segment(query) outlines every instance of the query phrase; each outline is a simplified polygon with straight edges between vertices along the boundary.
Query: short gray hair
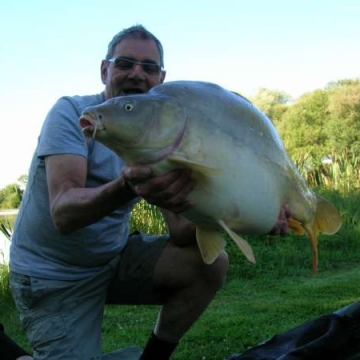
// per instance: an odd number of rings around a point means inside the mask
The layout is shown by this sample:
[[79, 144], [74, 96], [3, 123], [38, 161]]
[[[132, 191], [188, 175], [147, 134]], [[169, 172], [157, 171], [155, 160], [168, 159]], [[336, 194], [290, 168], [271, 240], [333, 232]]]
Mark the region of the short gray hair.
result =
[[160, 41], [150, 32], [141, 25], [134, 25], [134, 26], [124, 29], [115, 35], [111, 41], [108, 46], [108, 50], [105, 59], [108, 60], [113, 57], [115, 50], [115, 46], [123, 40], [129, 38], [135, 38], [145, 40], [153, 40], [155, 43], [159, 52], [160, 58], [160, 65], [163, 69], [164, 65], [164, 56], [163, 47]]

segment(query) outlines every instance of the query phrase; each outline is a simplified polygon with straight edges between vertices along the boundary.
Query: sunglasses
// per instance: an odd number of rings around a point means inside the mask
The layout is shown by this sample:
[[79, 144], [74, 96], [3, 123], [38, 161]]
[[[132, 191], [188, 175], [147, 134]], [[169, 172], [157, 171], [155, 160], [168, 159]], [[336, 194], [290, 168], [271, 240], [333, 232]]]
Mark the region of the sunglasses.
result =
[[155, 63], [151, 62], [140, 62], [123, 57], [116, 57], [118, 58], [113, 58], [106, 60], [112, 63], [119, 69], [125, 71], [131, 70], [133, 69], [135, 65], [140, 65], [145, 72], [150, 75], [157, 75], [161, 72], [162, 68], [161, 66]]

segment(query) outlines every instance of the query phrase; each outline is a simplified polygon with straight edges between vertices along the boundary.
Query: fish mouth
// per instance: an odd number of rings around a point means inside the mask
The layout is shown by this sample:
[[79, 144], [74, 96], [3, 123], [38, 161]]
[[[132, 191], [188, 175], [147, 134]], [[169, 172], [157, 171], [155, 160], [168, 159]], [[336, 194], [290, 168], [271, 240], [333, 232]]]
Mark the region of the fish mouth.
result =
[[131, 88], [123, 89], [123, 94], [126, 95], [143, 94], [146, 92], [143, 89], [134, 87], [135, 88]]
[[79, 123], [85, 136], [90, 137], [94, 139], [98, 131], [102, 131], [105, 130], [105, 127], [101, 120], [101, 116], [97, 117], [93, 114], [88, 112], [84, 112], [80, 118]]

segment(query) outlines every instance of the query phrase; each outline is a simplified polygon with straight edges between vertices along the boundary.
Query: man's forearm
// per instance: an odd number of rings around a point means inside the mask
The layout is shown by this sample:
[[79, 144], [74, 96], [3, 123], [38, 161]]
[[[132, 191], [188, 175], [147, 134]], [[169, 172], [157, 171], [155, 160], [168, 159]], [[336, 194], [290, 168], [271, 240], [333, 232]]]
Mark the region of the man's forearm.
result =
[[94, 188], [71, 188], [60, 194], [55, 198], [51, 207], [51, 212], [53, 220], [55, 226], [62, 234], [66, 234], [96, 222], [113, 211], [134, 199], [136, 195], [122, 177], [107, 184]]

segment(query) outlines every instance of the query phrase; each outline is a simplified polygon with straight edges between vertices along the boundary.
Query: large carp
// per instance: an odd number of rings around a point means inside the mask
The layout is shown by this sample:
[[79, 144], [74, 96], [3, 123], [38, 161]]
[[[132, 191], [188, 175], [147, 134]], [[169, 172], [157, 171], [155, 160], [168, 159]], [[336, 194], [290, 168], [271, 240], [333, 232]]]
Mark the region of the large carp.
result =
[[341, 227], [340, 215], [331, 204], [310, 190], [290, 159], [276, 130], [271, 121], [246, 99], [215, 84], [191, 81], [176, 81], [162, 84], [151, 89], [148, 93], [116, 97], [96, 106], [85, 109], [79, 121], [86, 135], [91, 136], [111, 149], [130, 165], [141, 164], [149, 165], [155, 174], [160, 174], [176, 168], [190, 168], [197, 184], [188, 197], [196, 206], [182, 214], [196, 225], [197, 242], [204, 262], [210, 265], [225, 247], [225, 241], [221, 234], [223, 230], [233, 239], [249, 260], [255, 262], [254, 255], [248, 242], [240, 237], [241, 234], [266, 234], [275, 226], [281, 208], [286, 206], [291, 215], [289, 226], [298, 233], [306, 232], [311, 240], [314, 274], [317, 270], [318, 260], [317, 239], [319, 232], [332, 235]]

